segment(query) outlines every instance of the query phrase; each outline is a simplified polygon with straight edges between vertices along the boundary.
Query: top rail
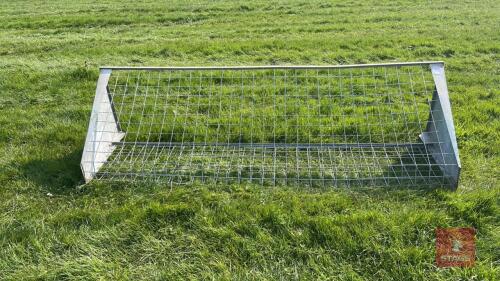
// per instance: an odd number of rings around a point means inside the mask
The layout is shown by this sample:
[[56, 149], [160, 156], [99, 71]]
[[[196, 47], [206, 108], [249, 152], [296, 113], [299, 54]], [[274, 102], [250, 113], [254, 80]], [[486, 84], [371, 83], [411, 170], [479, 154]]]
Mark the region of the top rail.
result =
[[391, 66], [395, 67], [420, 65], [443, 64], [445, 63], [442, 61], [424, 61], [420, 62], [408, 62], [386, 63], [364, 64], [338, 65], [275, 65], [253, 66], [178, 66], [168, 67], [140, 66], [136, 67], [132, 66], [103, 66], [99, 68], [102, 70], [149, 70], [153, 71], [174, 70], [255, 70], [278, 69], [333, 69], [356, 68], [383, 67]]

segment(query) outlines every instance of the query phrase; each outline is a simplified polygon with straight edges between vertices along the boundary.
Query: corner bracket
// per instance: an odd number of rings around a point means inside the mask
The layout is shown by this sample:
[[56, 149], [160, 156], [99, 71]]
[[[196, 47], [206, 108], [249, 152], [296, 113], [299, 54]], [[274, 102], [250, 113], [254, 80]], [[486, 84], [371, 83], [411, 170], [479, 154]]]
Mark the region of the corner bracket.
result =
[[426, 131], [421, 134], [420, 138], [440, 168], [443, 173], [450, 181], [450, 187], [454, 190], [457, 188], [461, 167], [458, 151], [458, 147], [456, 138], [446, 80], [443, 63], [434, 63], [430, 65], [435, 85], [435, 89], [433, 93], [429, 118], [427, 124]]
[[86, 138], [81, 163], [80, 165], [86, 182], [87, 183], [94, 178], [96, 174], [104, 164], [115, 149], [113, 142], [118, 142], [126, 135], [121, 130], [112, 103], [110, 95], [108, 93], [107, 86], [112, 70], [104, 68], [100, 70], [100, 74], [97, 84], [96, 91]]

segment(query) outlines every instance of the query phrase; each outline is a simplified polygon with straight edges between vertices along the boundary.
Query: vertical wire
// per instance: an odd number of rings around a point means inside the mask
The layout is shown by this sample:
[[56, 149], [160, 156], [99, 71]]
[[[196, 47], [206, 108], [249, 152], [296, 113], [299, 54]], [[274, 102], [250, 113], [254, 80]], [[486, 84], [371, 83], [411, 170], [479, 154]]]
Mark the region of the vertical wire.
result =
[[276, 71], [277, 70], [273, 69], [273, 95], [272, 93], [273, 99], [273, 107], [272, 111], [273, 125], [273, 163], [272, 174], [273, 186], [277, 185], [276, 184], [276, 156], [277, 158], [276, 151], [276, 125], [277, 127], [276, 121], [277, 117], [276, 100], [277, 91], [276, 78]]
[[[343, 168], [343, 176], [348, 187], [350, 189], [351, 181], [349, 180], [349, 176], [348, 172], [349, 168], [345, 163], [345, 159], [342, 154], [342, 150], [338, 148], [339, 154], [339, 158], [342, 164], [341, 165]], [[343, 76], [341, 70], [342, 69], [338, 69], [339, 87], [339, 100], [340, 106], [343, 106], [346, 98], [343, 89]], [[342, 115], [342, 123], [343, 131], [344, 143], [348, 143], [347, 137], [346, 126], [346, 121], [345, 110], [341, 109]]]
[[[131, 126], [131, 120], [134, 113], [134, 112], [138, 90], [140, 82], [140, 78], [141, 72], [139, 72], [137, 77], [136, 80], [136, 84], [134, 93], [133, 97], [132, 106], [129, 117], [127, 125], [127, 135], [129, 132], [129, 130]], [[128, 169], [129, 171], [132, 170], [131, 167], [133, 157], [129, 157], [130, 160], [127, 161], [127, 159], [128, 155], [123, 161], [129, 165]], [[131, 153], [133, 153], [134, 152], [136, 147], [135, 142], [134, 143], [131, 149]], [[126, 137], [125, 135], [124, 140]]]
[[[408, 69], [408, 74], [410, 85], [410, 93], [412, 97], [413, 105], [415, 112], [416, 117], [417, 119], [417, 123], [418, 129], [420, 133], [423, 133], [422, 124], [419, 114], [416, 97], [415, 97], [417, 94], [415, 90], [413, 81], [412, 77], [412, 73], [409, 67]], [[420, 171], [420, 164], [417, 163], [415, 153], [412, 151], [414, 153], [410, 154], [414, 157], [415, 169], [415, 177], [416, 177], [418, 173], [419, 178], [425, 179]], [[424, 144], [424, 149], [426, 150], [425, 146]]]
[[[252, 113], [250, 124], [250, 145], [253, 146], [254, 142], [254, 134], [255, 126], [254, 128], [255, 112], [256, 111], [255, 104], [255, 74], [256, 73], [252, 72], [252, 80], [250, 89], [251, 93], [251, 115]], [[253, 151], [252, 159], [250, 165], [250, 182], [253, 183], [253, 177], [255, 161], [256, 151], [257, 148], [254, 148]]]
[[[218, 118], [216, 134], [216, 139], [215, 143], [219, 143], [219, 134], [221, 126], [220, 121], [223, 118], [222, 111], [223, 113], [222, 106], [223, 88], [224, 70], [221, 70], [220, 75], [220, 81], [218, 97], [219, 97], [219, 105]], [[218, 163], [216, 173], [215, 180], [216, 182], [219, 178], [219, 174], [221, 166], [221, 164], [223, 161], [223, 153], [220, 153], [220, 158]], [[222, 151], [224, 151], [224, 148], [222, 148]]]
[[[157, 125], [156, 115], [155, 111], [157, 107], [157, 102], [159, 94], [160, 85], [161, 77], [161, 72], [158, 72], [158, 78], [157, 87], [156, 91], [154, 95], [154, 100], [153, 107], [151, 115], [151, 120], [148, 132], [147, 139], [146, 143], [149, 144], [152, 133], [152, 131], [153, 125]], [[153, 147], [149, 149], [149, 152], [144, 154], [144, 157], [142, 163], [143, 168], [146, 164], [146, 159], [152, 160], [150, 158], [152, 154], [155, 150], [155, 146], [151, 146]], [[151, 166], [149, 172], [155, 177], [156, 172], [154, 164], [153, 166]], [[156, 157], [153, 161], [153, 163], [155, 163]]]
[[[208, 103], [207, 108], [206, 119], [205, 130], [204, 143], [203, 147], [207, 147], [210, 140], [209, 137], [209, 129], [210, 125], [212, 104], [211, 104], [214, 82], [213, 71], [210, 71], [210, 77], [207, 77], [209, 85], [209, 88], [207, 94], [207, 99]], [[215, 169], [214, 165], [212, 164], [213, 156], [215, 152], [216, 147], [212, 145], [211, 149], [210, 156], [206, 155], [202, 155], [202, 159], [204, 160], [207, 158], [208, 162], [206, 166], [207, 170], [209, 174]], [[204, 174], [204, 170], [202, 170], [202, 178]]]
[[242, 146], [241, 146], [243, 139], [243, 126], [244, 128], [243, 119], [244, 97], [244, 71], [240, 69], [240, 100], [238, 108], [239, 114], [239, 118], [238, 127], [239, 131], [238, 142], [238, 183], [241, 183], [242, 177], [242, 173], [243, 165], [245, 165], [241, 162], [247, 157], [245, 154], [246, 150], [244, 147], [242, 151]]
[[[196, 134], [198, 125], [197, 124], [197, 120], [196, 116], [194, 117], [195, 123], [194, 128], [192, 132], [188, 134], [188, 138], [191, 143], [190, 147], [186, 147], [186, 149], [190, 149], [189, 158], [187, 166], [189, 177], [191, 182], [194, 182], [192, 162], [193, 156], [196, 150]], [[184, 143], [186, 129], [188, 125], [187, 121], [189, 117], [193, 118], [193, 113], [189, 112], [193, 106], [189, 106], [192, 104], [191, 101], [193, 99], [192, 86], [192, 80], [193, 72], [189, 70], [189, 80], [187, 89], [188, 91], [187, 96], [187, 100], [186, 115], [184, 119], [184, 123], [182, 137], [182, 143]], [[197, 109], [194, 113], [197, 115]]]
[[[420, 73], [422, 77], [422, 81], [424, 89], [424, 95], [426, 99], [426, 103], [430, 113], [429, 112], [428, 116], [432, 116], [432, 112], [431, 104], [428, 102], [429, 98], [429, 93], [427, 88], [424, 70], [424, 67], [420, 67]], [[432, 157], [430, 151], [428, 151], [427, 146], [425, 143], [423, 146], [425, 151], [425, 155], [428, 165], [428, 177], [434, 176], [438, 176], [434, 173], [434, 169], [432, 163]], [[421, 132], [423, 133], [427, 130], [422, 128], [421, 128]], [[426, 127], [427, 129], [427, 125], [426, 123]]]
[[[373, 75], [375, 81], [374, 84], [374, 90], [375, 94], [379, 96], [380, 99], [383, 99], [382, 94], [378, 94], [377, 84], [377, 80], [375, 72], [375, 68], [373, 68], [372, 71], [372, 77]], [[386, 143], [386, 141], [384, 133], [384, 124], [383, 122], [378, 124], [381, 128], [380, 127], [381, 137], [381, 141], [382, 143]], [[377, 164], [380, 170], [383, 166], [380, 162], [380, 157], [375, 157], [375, 152], [374, 154], [373, 161], [377, 161]], [[383, 115], [380, 109], [380, 106], [376, 106], [378, 113], [378, 118], [379, 122], [381, 122], [381, 118]], [[385, 156], [386, 164], [389, 157], [387, 153], [387, 148], [384, 146], [382, 150]], [[387, 180], [387, 177], [383, 174], [382, 173], [382, 178], [386, 186], [390, 185], [389, 184]]]
[[[181, 74], [185, 73], [181, 71], [179, 74], [179, 81], [177, 95], [177, 101], [176, 105], [179, 110], [181, 109], [187, 113], [183, 113], [185, 114], [179, 113], [179, 117], [183, 118], [182, 132], [180, 140], [179, 153], [177, 156], [177, 162], [176, 160], [177, 165], [175, 169], [178, 173], [173, 176], [178, 179], [178, 182], [182, 182], [183, 176], [182, 171], [179, 167], [184, 164], [184, 160], [182, 159], [182, 155], [187, 148], [184, 142], [185, 134], [187, 123], [189, 105], [189, 101], [190, 97], [189, 94], [191, 87], [191, 81], [192, 71], [189, 71], [188, 95], [187, 96], [187, 108], [184, 104], [182, 107], [179, 101], [182, 94], [182, 89], [184, 88], [181, 83], [185, 77]], [[176, 142], [178, 142], [177, 138], [179, 133], [176, 132]]]
[[293, 70], [294, 72], [294, 76], [295, 84], [294, 93], [298, 101], [295, 103], [297, 107], [296, 110], [297, 110], [296, 119], [295, 129], [296, 133], [296, 161], [295, 159], [296, 165], [296, 175], [297, 185], [300, 184], [300, 176], [301, 172], [300, 161], [300, 154], [298, 146], [299, 148], [300, 137], [299, 133], [300, 127], [300, 114], [301, 106], [300, 101], [301, 99], [300, 94], [300, 90], [298, 87], [298, 85], [297, 70]]
[[[356, 95], [355, 91], [354, 90], [354, 86], [353, 69], [350, 69], [349, 74], [350, 75], [349, 80], [350, 78], [349, 85], [349, 94], [350, 98], [355, 99]], [[355, 180], [357, 181], [358, 185], [358, 186], [362, 185], [360, 181], [361, 176], [361, 172], [359, 168], [360, 167], [355, 167], [354, 165], [350, 164], [350, 165], [354, 171], [355, 175]], [[359, 127], [357, 123], [355, 126], [356, 132], [355, 130], [356, 143], [358, 144], [360, 143], [359, 138]], [[349, 148], [351, 159], [355, 159], [358, 158], [354, 155], [353, 148]], [[358, 155], [360, 151], [357, 150]], [[359, 148], [357, 149], [362, 149], [363, 148]]]
[[[137, 130], [135, 141], [137, 144], [140, 135], [141, 133], [141, 129], [143, 124], [145, 113], [149, 91], [149, 84], [151, 77], [151, 72], [149, 72], [147, 78], [146, 83], [146, 87], [145, 92], [143, 96], [143, 101], [140, 118]], [[140, 174], [144, 176], [144, 172], [143, 161], [139, 160], [142, 159], [141, 154], [146, 152], [147, 150], [147, 146], [142, 146], [140, 149], [140, 153], [135, 157], [134, 161], [132, 161], [131, 165], [136, 165], [136, 163], [141, 162], [143, 163], [137, 165], [141, 166], [140, 167]], [[149, 136], [148, 139], [149, 141]]]
[[[287, 105], [288, 101], [287, 84], [287, 75], [288, 71], [284, 69], [283, 85], [284, 89], [283, 90], [284, 108], [283, 117], [285, 123], [284, 130], [284, 142], [287, 146], [288, 144], [288, 139], [287, 137], [289, 128], [288, 123], [288, 116]], [[288, 155], [290, 151], [288, 147], [284, 149], [285, 162], [284, 169], [284, 180], [286, 186], [289, 182], [288, 181], [289, 170]]]
[[[405, 109], [405, 102], [403, 92], [401, 88], [400, 73], [400, 68], [396, 67], [397, 84], [398, 88], [398, 93], [401, 99], [401, 106], [403, 114], [403, 122], [405, 126], [407, 134], [405, 140], [411, 142], [411, 140], [409, 136], [408, 119]], [[399, 154], [401, 150], [397, 150], [398, 154], [400, 157], [401, 164], [406, 174], [406, 175], [410, 180], [412, 184], [415, 184], [412, 179], [407, 169], [406, 164], [405, 166], [402, 160], [404, 158]]]
[[[368, 109], [368, 105], [366, 102], [366, 98], [368, 98], [366, 91], [365, 77], [363, 69], [360, 69], [360, 73], [359, 77], [361, 85], [362, 91], [362, 102], [361, 109], [364, 110], [364, 116], [366, 120], [366, 126], [368, 129], [368, 142], [370, 145], [370, 150], [372, 151], [374, 150], [373, 146], [370, 122], [367, 111]], [[368, 162], [368, 158], [365, 153], [366, 148], [360, 146], [359, 151], [362, 164], [361, 165], [363, 168], [363, 178], [367, 177], [371, 180], [372, 185], [374, 185], [373, 179], [373, 175], [370, 168], [370, 163]], [[362, 135], [363, 143], [366, 136]]]
[[[201, 132], [199, 132], [199, 125], [202, 121], [199, 122], [199, 119], [202, 118], [201, 109], [200, 111], [203, 89], [203, 73], [201, 70], [199, 73], [199, 81], [198, 92], [196, 96], [197, 100], [195, 115], [194, 120], [195, 118], [195, 128], [193, 134], [193, 145], [192, 149], [190, 162], [192, 163], [192, 157], [197, 155], [197, 158], [204, 158], [205, 154], [205, 150], [206, 146], [201, 146], [202, 151], [200, 151], [198, 147], [194, 147], [196, 143], [202, 143], [198, 139], [199, 136], [201, 136]], [[191, 169], [195, 168], [197, 172], [200, 172], [201, 180], [203, 182], [203, 166], [199, 164], [192, 168]]]
[[[306, 125], [304, 126], [307, 130], [306, 129], [307, 137], [307, 146], [306, 150], [307, 166], [309, 182], [309, 186], [312, 187], [313, 185], [312, 179], [311, 164], [310, 147], [311, 149], [311, 119], [310, 112], [312, 111], [308, 102], [306, 102], [307, 106], [307, 112]], [[305, 78], [309, 83], [309, 74], [307, 70], [304, 71], [306, 78]], [[306, 88], [305, 95], [307, 95], [307, 99], [309, 96], [308, 88]]]
[[230, 72], [229, 83], [228, 87], [229, 89], [228, 98], [226, 103], [228, 107], [227, 119], [227, 143], [228, 151], [232, 147], [231, 155], [230, 153], [225, 156], [228, 165], [225, 170], [225, 178], [226, 182], [229, 182], [230, 173], [233, 168], [233, 162], [235, 147], [232, 143], [232, 133], [231, 129], [233, 114], [232, 109], [232, 105], [234, 98], [234, 72]]
[[324, 189], [325, 185], [325, 176], [324, 174], [325, 170], [321, 153], [322, 151], [324, 154], [323, 147], [323, 138], [324, 138], [322, 134], [323, 130], [322, 122], [323, 122], [322, 118], [321, 109], [321, 99], [320, 78], [320, 74], [318, 68], [316, 71], [317, 94], [318, 120], [319, 120], [318, 125], [318, 129], [320, 141], [320, 148], [316, 151], [318, 155], [319, 168], [320, 180]]
[[[163, 107], [163, 113], [162, 120], [160, 124], [160, 130], [158, 138], [158, 148], [163, 139], [163, 131], [165, 127], [165, 123], [169, 106], [169, 96], [171, 88], [171, 85], [172, 71], [168, 71], [168, 77], [166, 90]], [[166, 148], [166, 146], [163, 146], [159, 152], [155, 156], [156, 158], [155, 167], [165, 149], [169, 150], [167, 154], [168, 156], [172, 150], [172, 148]], [[159, 168], [159, 173], [168, 173], [167, 168], [168, 158], [164, 160], [164, 164], [162, 168]]]
[[[330, 122], [331, 134], [333, 134], [329, 136], [329, 143], [333, 143], [332, 140], [334, 140], [336, 136], [332, 136], [335, 131], [334, 123], [335, 121], [334, 109], [333, 107], [334, 103], [332, 89], [332, 78], [330, 74], [330, 69], [327, 69], [328, 92], [329, 104], [330, 102], [329, 110]], [[332, 150], [331, 148], [327, 148], [329, 158], [331, 167], [332, 177], [332, 184], [335, 188], [338, 185], [337, 180], [337, 166], [334, 161], [332, 157]]]
[[[266, 148], [260, 148], [261, 154], [262, 152], [261, 159], [260, 169], [261, 175], [261, 185], [263, 185], [266, 177], [266, 166], [265, 168], [266, 161], [265, 156], [266, 152]], [[265, 118], [266, 117], [264, 112], [262, 112], [262, 120], [260, 120], [262, 123], [262, 127], [260, 127], [264, 130], [261, 132], [260, 131], [261, 139], [260, 143], [265, 142], [267, 137], [266, 130], [266, 126], [268, 126], [267, 121]], [[261, 106], [266, 102], [265, 99], [266, 95], [260, 89], [259, 93], [260, 93]], [[269, 78], [266, 72], [264, 72], [263, 75], [264, 78]], [[267, 85], [267, 83], [269, 81], [265, 81]]]
[[[164, 169], [170, 168], [170, 170], [167, 174], [168, 181], [172, 184], [175, 177], [175, 171], [177, 170], [178, 166], [177, 162], [173, 161], [173, 157], [175, 157], [176, 151], [178, 148], [179, 152], [177, 153], [181, 153], [183, 147], [177, 148], [179, 147], [173, 145], [175, 136], [175, 132], [177, 116], [178, 115], [177, 110], [179, 102], [178, 102], [180, 94], [180, 79], [181, 81], [180, 72], [176, 72], [172, 71], [171, 73], [174, 74], [174, 82], [176, 78], [178, 80], [177, 91], [174, 90], [175, 86], [171, 86], [171, 81], [169, 76], [169, 92], [172, 92], [172, 97], [174, 101], [172, 107], [172, 111], [171, 130], [167, 131], [167, 135], [170, 135], [170, 138], [168, 142], [169, 149], [168, 154], [165, 160], [164, 165]], [[169, 160], [172, 158], [172, 161]]]
[[[392, 121], [393, 126], [392, 127], [391, 125], [394, 136], [395, 141], [397, 146], [399, 146], [398, 137], [398, 136], [395, 129], [395, 125], [397, 124], [394, 119], [394, 115], [396, 115], [393, 110], [393, 103], [391, 100], [391, 95], [388, 83], [387, 69], [388, 68], [384, 67], [385, 87], [387, 94], [389, 100], [388, 101], [390, 104], [389, 109], [390, 107], [390, 114]], [[394, 169], [394, 165], [390, 165], [390, 167], [394, 174], [394, 176], [398, 183], [399, 186], [401, 183], [397, 173]]]

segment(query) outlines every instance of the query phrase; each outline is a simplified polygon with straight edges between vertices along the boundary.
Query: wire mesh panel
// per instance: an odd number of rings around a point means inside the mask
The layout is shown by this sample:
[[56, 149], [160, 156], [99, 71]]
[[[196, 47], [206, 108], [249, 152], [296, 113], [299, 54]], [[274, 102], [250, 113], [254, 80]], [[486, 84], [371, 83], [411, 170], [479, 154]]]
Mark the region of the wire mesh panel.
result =
[[427, 142], [421, 136], [423, 132], [430, 134], [444, 126], [432, 126], [428, 123], [442, 123], [446, 120], [433, 117], [432, 103], [438, 99], [432, 74], [428, 64], [405, 64], [349, 67], [319, 67], [151, 68], [117, 68], [109, 70], [98, 89], [85, 150], [82, 165], [89, 164], [86, 178], [135, 180], [150, 179], [178, 182], [247, 182], [267, 185], [350, 186], [431, 186], [450, 185], [450, 179], [442, 165], [459, 165], [459, 163], [441, 163], [434, 158], [438, 155], [447, 160], [446, 154], [454, 155], [454, 151], [445, 151], [438, 141]]

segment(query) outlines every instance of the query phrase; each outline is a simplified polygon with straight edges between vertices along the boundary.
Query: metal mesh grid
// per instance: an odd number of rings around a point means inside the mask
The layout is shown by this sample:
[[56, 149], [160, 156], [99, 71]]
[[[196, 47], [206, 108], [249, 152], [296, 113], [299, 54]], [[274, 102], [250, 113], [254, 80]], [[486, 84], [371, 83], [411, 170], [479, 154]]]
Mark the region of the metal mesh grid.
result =
[[[95, 176], [102, 179], [155, 179], [176, 182], [206, 181], [221, 182], [253, 182], [267, 185], [292, 184], [315, 186], [398, 186], [447, 185], [448, 181], [418, 136], [425, 131], [429, 115], [434, 85], [428, 65], [398, 66], [326, 69], [212, 69], [114, 70], [107, 86], [109, 101], [119, 129], [125, 133], [121, 141], [113, 143], [114, 151]], [[442, 122], [434, 117], [431, 122]]]

